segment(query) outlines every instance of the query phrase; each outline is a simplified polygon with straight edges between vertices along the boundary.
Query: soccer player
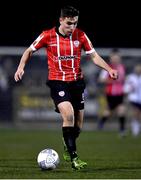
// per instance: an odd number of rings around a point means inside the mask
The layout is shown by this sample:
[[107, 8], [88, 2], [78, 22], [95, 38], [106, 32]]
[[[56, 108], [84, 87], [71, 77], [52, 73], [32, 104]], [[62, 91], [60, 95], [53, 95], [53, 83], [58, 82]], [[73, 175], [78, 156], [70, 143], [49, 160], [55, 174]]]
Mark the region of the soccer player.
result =
[[82, 49], [86, 51], [86, 54], [90, 55], [93, 62], [98, 66], [105, 69], [109, 74], [110, 78], [117, 79], [118, 75], [118, 72], [110, 67], [98, 54], [93, 47], [92, 44], [86, 34], [81, 30], [77, 28], [78, 19], [80, 11], [71, 6], [67, 6], [62, 8], [59, 20], [59, 27], [54, 27], [48, 30], [42, 32], [38, 37], [25, 51], [22, 56], [18, 67], [14, 77], [16, 82], [17, 81], [21, 80], [24, 73], [24, 69], [26, 64], [34, 52], [42, 48], [46, 48], [49, 74], [48, 75], [47, 85], [49, 86], [52, 98], [56, 107], [56, 111], [60, 113], [63, 120], [62, 127], [63, 138], [64, 146], [64, 152], [63, 156], [66, 161], [71, 161], [72, 168], [78, 170], [85, 167], [88, 164], [80, 159], [77, 153], [76, 143], [76, 139], [79, 135], [81, 130], [83, 121], [84, 105], [84, 94], [85, 84], [82, 71], [80, 66], [81, 54]]
[[133, 72], [127, 75], [124, 87], [124, 91], [127, 95], [127, 99], [130, 105], [131, 109], [131, 132], [133, 136], [138, 136], [140, 134], [141, 128], [140, 122], [141, 120], [141, 64], [136, 64], [138, 65], [135, 65]]
[[118, 71], [119, 77], [116, 81], [115, 79], [115, 81], [110, 78], [108, 73], [104, 70], [101, 71], [99, 77], [99, 82], [104, 84], [105, 88], [105, 95], [107, 103], [107, 106], [103, 112], [102, 116], [99, 121], [98, 124], [98, 128], [100, 129], [104, 128], [104, 125], [107, 120], [114, 114], [117, 116], [119, 123], [119, 134], [121, 137], [125, 135], [125, 108], [126, 110], [124, 103], [124, 92], [125, 74], [125, 67], [123, 63], [122, 64], [122, 59], [120, 54], [117, 49], [113, 49], [113, 50], [110, 54], [109, 58], [110, 62], [110, 66]]

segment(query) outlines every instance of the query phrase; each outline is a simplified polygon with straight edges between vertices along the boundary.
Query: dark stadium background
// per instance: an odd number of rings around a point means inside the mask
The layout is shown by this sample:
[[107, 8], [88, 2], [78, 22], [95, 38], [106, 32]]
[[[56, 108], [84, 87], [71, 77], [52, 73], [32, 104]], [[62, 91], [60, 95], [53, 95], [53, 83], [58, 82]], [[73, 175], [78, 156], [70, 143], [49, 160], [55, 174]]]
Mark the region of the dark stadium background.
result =
[[96, 47], [130, 47], [141, 48], [141, 41], [140, 34], [141, 30], [140, 23], [140, 7], [139, 2], [133, 1], [127, 1], [125, 2], [120, 0], [118, 1], [105, 1], [97, 0], [93, 1], [87, 0], [76, 0], [70, 1], [66, 0], [54, 1], [45, 1], [17, 1], [4, 1], [1, 6], [1, 10], [0, 14], [1, 18], [0, 27], [0, 46], [28, 46], [39, 34], [43, 29], [49, 28], [53, 26], [57, 23], [60, 12], [60, 7], [67, 5], [72, 5], [80, 9], [80, 15], [79, 22], [78, 26], [85, 31], [92, 41]]

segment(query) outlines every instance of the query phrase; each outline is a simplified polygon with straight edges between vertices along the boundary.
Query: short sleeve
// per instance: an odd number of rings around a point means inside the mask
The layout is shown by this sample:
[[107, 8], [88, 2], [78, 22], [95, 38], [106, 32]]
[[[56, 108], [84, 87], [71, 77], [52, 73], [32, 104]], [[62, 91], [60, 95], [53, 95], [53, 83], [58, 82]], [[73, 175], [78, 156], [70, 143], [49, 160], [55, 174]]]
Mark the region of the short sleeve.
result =
[[84, 32], [83, 37], [83, 49], [85, 50], [86, 54], [90, 54], [96, 51], [94, 50], [96, 49], [94, 49], [92, 44], [90, 40]]
[[45, 32], [42, 32], [37, 38], [30, 46], [31, 47], [33, 51], [35, 51], [43, 47], [46, 47], [47, 45], [46, 41], [47, 43], [46, 36]]

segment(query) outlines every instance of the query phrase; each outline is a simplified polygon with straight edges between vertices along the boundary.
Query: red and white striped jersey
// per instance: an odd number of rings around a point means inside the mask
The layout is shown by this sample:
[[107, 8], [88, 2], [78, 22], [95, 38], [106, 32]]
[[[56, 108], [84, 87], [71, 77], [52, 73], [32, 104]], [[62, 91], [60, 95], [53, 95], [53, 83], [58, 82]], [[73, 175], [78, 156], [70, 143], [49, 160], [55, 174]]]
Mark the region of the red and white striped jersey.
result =
[[103, 69], [100, 74], [100, 78], [102, 79], [109, 80], [106, 84], [105, 89], [107, 95], [112, 96], [117, 96], [122, 95], [124, 94], [124, 90], [125, 74], [125, 68], [123, 64], [118, 64], [116, 65], [110, 65], [112, 68], [117, 70], [119, 74], [119, 78], [116, 80], [112, 80], [109, 75], [109, 73], [105, 70]]
[[46, 49], [47, 55], [48, 68], [49, 72], [48, 77], [49, 80], [55, 80], [70, 81], [74, 81], [78, 79], [81, 79], [83, 76], [80, 65], [81, 53], [82, 48], [87, 53], [85, 54], [90, 54], [95, 51], [92, 45], [92, 44], [84, 32], [77, 28], [75, 30], [70, 36], [64, 36], [59, 33], [56, 27], [53, 28], [42, 32], [38, 37], [31, 45], [32, 50], [35, 51], [43, 47], [47, 48]]

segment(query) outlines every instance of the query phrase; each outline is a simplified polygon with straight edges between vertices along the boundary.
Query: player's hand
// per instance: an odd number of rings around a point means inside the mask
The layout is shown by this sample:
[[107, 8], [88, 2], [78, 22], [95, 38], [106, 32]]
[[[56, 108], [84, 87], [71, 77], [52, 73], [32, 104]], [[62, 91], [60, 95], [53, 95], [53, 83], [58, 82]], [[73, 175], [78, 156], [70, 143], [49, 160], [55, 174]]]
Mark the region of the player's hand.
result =
[[24, 74], [24, 70], [22, 69], [17, 69], [16, 74], [15, 72], [14, 78], [16, 82], [22, 79], [22, 77]]
[[114, 80], [118, 79], [118, 71], [114, 69], [111, 69], [109, 72], [110, 77]]

